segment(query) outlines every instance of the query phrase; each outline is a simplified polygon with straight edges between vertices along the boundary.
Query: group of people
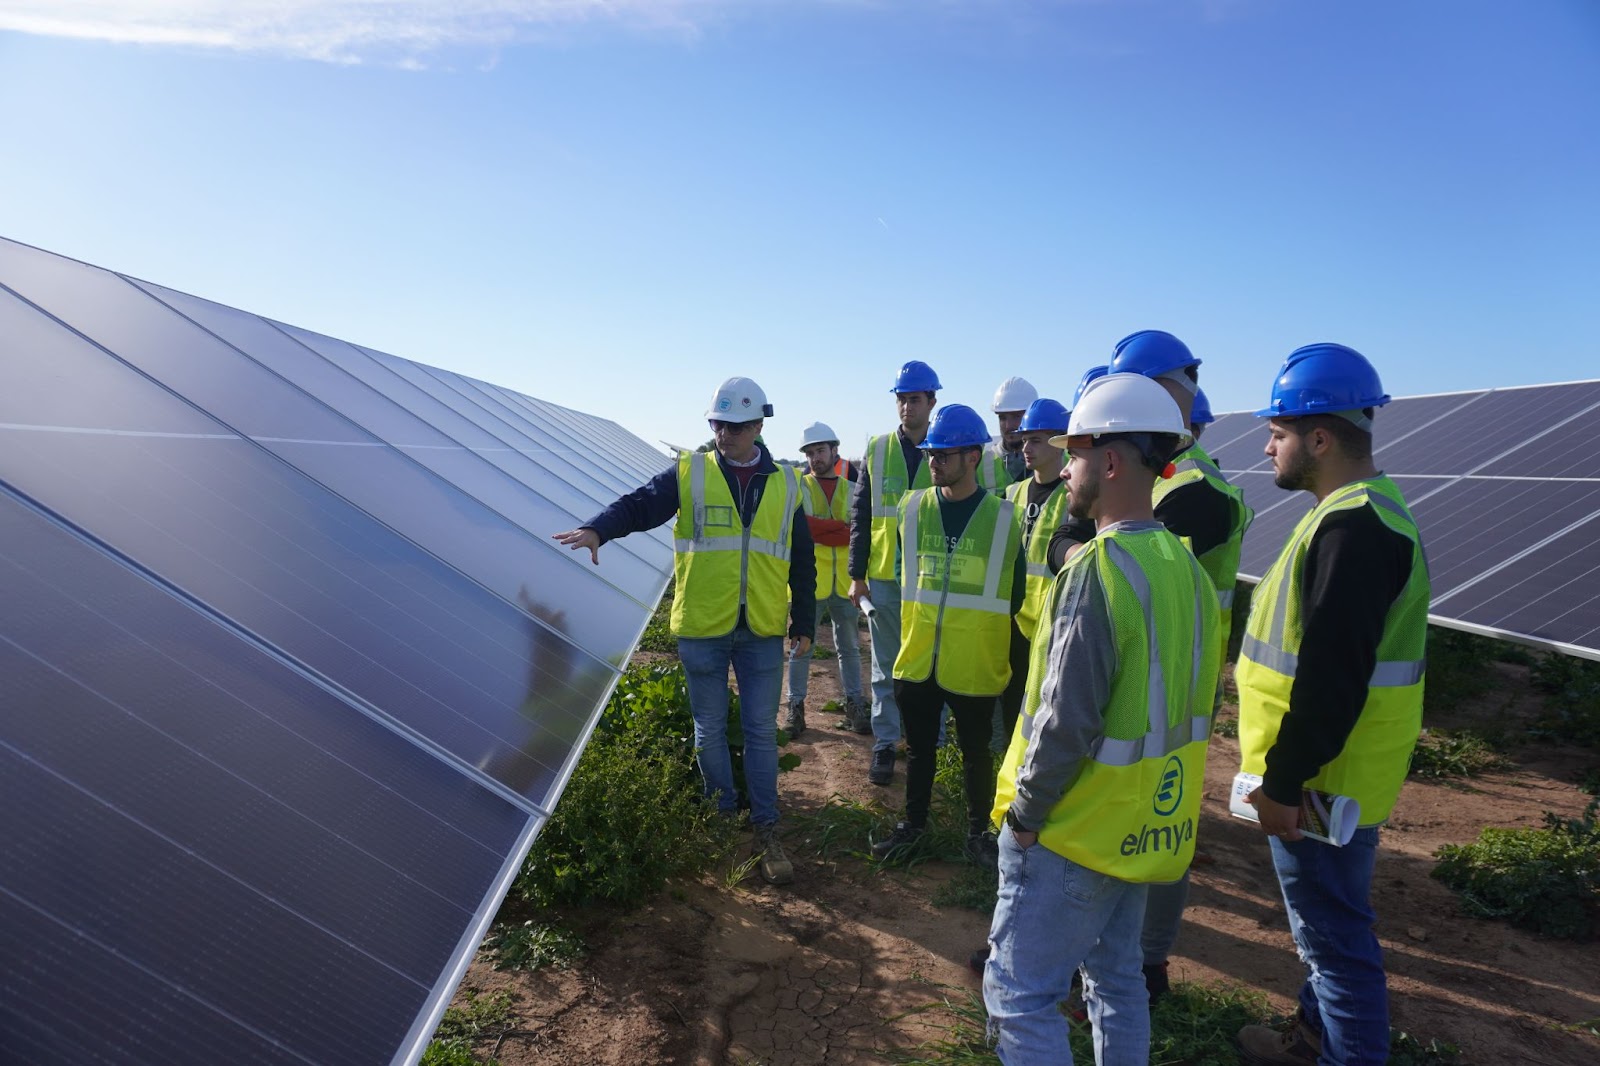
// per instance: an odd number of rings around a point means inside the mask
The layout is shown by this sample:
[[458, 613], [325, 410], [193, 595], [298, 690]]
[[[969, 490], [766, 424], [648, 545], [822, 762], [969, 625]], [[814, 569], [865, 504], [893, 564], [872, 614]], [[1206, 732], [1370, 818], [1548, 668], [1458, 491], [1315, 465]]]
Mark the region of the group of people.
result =
[[[892, 382], [899, 426], [869, 439], [859, 469], [839, 457], [837, 436], [820, 421], [802, 431], [805, 473], [775, 462], [759, 435], [773, 407], [749, 378], [724, 381], [708, 410], [715, 448], [681, 455], [674, 466], [557, 540], [592, 554], [606, 541], [674, 520], [676, 594], [671, 621], [686, 673], [705, 794], [731, 816], [737, 803], [727, 743], [729, 667], [738, 683], [749, 811], [763, 878], [781, 885], [795, 876], [778, 836], [776, 732], [788, 638], [788, 729], [803, 732], [810, 645], [824, 611], [832, 619], [845, 696], [842, 727], [873, 735], [868, 780], [888, 785], [905, 738], [905, 815], [870, 851], [888, 863], [924, 846], [937, 750], [951, 715], [962, 758], [969, 860], [998, 868], [999, 890], [987, 947], [975, 954], [996, 1049], [1006, 1064], [1071, 1062], [1063, 1001], [1081, 995], [1099, 1064], [1148, 1062], [1150, 1003], [1167, 991], [1166, 963], [1185, 906], [1213, 713], [1219, 701], [1242, 538], [1252, 513], [1198, 441], [1211, 416], [1198, 380], [1201, 361], [1173, 334], [1145, 329], [1117, 343], [1109, 363], [1086, 372], [1068, 406], [1011, 377], [992, 402], [1000, 438], [971, 406], [938, 403], [939, 377], [925, 362], [907, 361]], [[1247, 1026], [1237, 1040], [1253, 1063], [1384, 1063], [1389, 1041], [1386, 985], [1369, 892], [1379, 828], [1394, 806], [1420, 727], [1429, 578], [1420, 538], [1401, 493], [1372, 463], [1373, 412], [1389, 400], [1371, 363], [1345, 345], [1314, 344], [1292, 352], [1271, 384], [1265, 451], [1280, 489], [1309, 491], [1316, 500], [1256, 589], [1236, 668], [1242, 770], [1263, 778], [1252, 796], [1308, 977], [1287, 1031]], [[1341, 793], [1359, 802], [1362, 828], [1342, 847], [1301, 835], [1304, 791]], [[863, 700], [854, 610], [868, 614], [872, 699]]]

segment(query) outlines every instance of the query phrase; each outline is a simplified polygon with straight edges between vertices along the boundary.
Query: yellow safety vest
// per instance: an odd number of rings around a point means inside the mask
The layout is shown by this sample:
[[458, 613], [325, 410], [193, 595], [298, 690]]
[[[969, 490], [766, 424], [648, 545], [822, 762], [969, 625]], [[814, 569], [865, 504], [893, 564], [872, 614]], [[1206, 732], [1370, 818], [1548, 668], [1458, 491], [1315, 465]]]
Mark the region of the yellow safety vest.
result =
[[1360, 802], [1362, 825], [1378, 825], [1390, 815], [1403, 783], [1421, 726], [1428, 607], [1431, 594], [1427, 563], [1416, 524], [1397, 486], [1383, 475], [1346, 484], [1318, 504], [1296, 527], [1281, 554], [1256, 588], [1235, 675], [1240, 698], [1239, 739], [1243, 771], [1259, 775], [1265, 772], [1265, 756], [1277, 739], [1281, 721], [1288, 710], [1304, 630], [1303, 603], [1304, 559], [1317, 529], [1329, 514], [1370, 505], [1383, 523], [1413, 542], [1412, 570], [1407, 585], [1389, 609], [1366, 701], [1342, 751], [1306, 784], [1307, 788], [1349, 796]]
[[908, 493], [901, 502], [901, 530], [905, 542], [901, 578], [901, 644], [891, 672], [894, 678], [921, 681], [935, 671], [938, 684], [947, 692], [981, 696], [1000, 695], [1010, 678], [1009, 637], [1015, 564], [1021, 541], [1010, 501], [988, 492], [974, 510], [954, 548], [949, 545], [944, 529], [937, 490], [923, 489]]
[[800, 484], [795, 470], [779, 464], [776, 473], [756, 476], [769, 478], [751, 522], [747, 527], [721, 468], [721, 455], [714, 451], [681, 454], [678, 463], [679, 508], [674, 529], [676, 593], [670, 619], [671, 633], [684, 637], [715, 637], [733, 631], [743, 602], [748, 629], [758, 636], [783, 636], [788, 605], [788, 582], [793, 516], [800, 506]]
[[983, 447], [981, 460], [975, 472], [978, 485], [993, 493], [1001, 494], [1014, 482], [1005, 466], [1001, 443], [993, 442]]
[[868, 568], [868, 578], [889, 581], [897, 580], [900, 567], [899, 552], [899, 504], [902, 496], [912, 488], [927, 488], [932, 486], [929, 464], [925, 461], [919, 465], [915, 479], [909, 480], [898, 432], [868, 438], [866, 457], [870, 494], [871, 532]]
[[1158, 506], [1167, 495], [1177, 488], [1202, 480], [1229, 499], [1233, 518], [1229, 538], [1196, 558], [1213, 583], [1221, 611], [1221, 657], [1225, 661], [1231, 633], [1233, 605], [1243, 536], [1254, 518], [1254, 511], [1246, 505], [1241, 489], [1228, 482], [1216, 464], [1197, 442], [1172, 460], [1176, 468], [1174, 478], [1157, 480], [1153, 495], [1153, 504]]
[[[837, 478], [831, 502], [820, 480], [809, 472], [802, 476], [802, 505], [806, 516], [834, 519], [848, 523], [851, 483], [842, 477]], [[817, 575], [816, 595], [819, 600], [832, 596], [847, 597], [850, 580], [848, 572], [848, 546], [833, 547], [816, 544], [815, 549]]]
[[[1065, 519], [1070, 499], [1067, 480], [1063, 479], [1052, 489], [1023, 546], [1026, 559], [1026, 580], [1024, 602], [1015, 619], [1021, 633], [1032, 641], [1038, 620], [1050, 591], [1053, 577], [1048, 565], [1048, 547], [1052, 535]], [[1019, 531], [1023, 526], [1030, 488], [1034, 481], [1032, 477], [1013, 484], [1007, 491], [1007, 495], [1014, 505]]]
[[[1115, 635], [1117, 665], [1104, 715], [1104, 731], [1075, 780], [1052, 809], [1040, 832], [1040, 844], [1076, 863], [1128, 882], [1173, 882], [1182, 876], [1193, 856], [1219, 657], [1216, 597], [1207, 576], [1176, 536], [1163, 529], [1126, 533], [1113, 530], [1099, 535], [1069, 560], [1054, 580], [1039, 630], [1052, 626], [1070, 576], [1077, 568], [1092, 567], [1105, 592]], [[1025, 705], [999, 773], [993, 818], [998, 823], [1016, 795], [1016, 782], [1033, 730], [1050, 652], [1050, 639], [1033, 641]]]

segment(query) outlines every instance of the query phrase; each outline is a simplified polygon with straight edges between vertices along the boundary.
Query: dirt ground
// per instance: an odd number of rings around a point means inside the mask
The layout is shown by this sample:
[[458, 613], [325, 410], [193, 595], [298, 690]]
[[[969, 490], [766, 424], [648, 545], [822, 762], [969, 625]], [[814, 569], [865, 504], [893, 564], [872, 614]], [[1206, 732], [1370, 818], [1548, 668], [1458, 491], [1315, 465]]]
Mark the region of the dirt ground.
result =
[[[731, 889], [717, 875], [671, 889], [649, 907], [620, 917], [606, 912], [569, 914], [590, 952], [574, 969], [500, 974], [479, 960], [468, 973], [462, 991], [511, 990], [518, 1027], [494, 1053], [505, 1064], [863, 1064], [888, 1062], [886, 1052], [940, 1036], [935, 1017], [917, 1012], [950, 992], [979, 987], [964, 960], [986, 937], [988, 918], [968, 909], [933, 907], [929, 897], [958, 867], [935, 861], [911, 871], [877, 871], [857, 856], [823, 862], [815, 842], [792, 828], [785, 839], [797, 872], [793, 886], [774, 888], [752, 876]], [[1596, 754], [1535, 745], [1517, 752], [1515, 768], [1456, 784], [1409, 781], [1380, 849], [1373, 891], [1390, 978], [1393, 1024], [1425, 1042], [1433, 1037], [1458, 1045], [1469, 1063], [1586, 1064], [1600, 1062], [1600, 1040], [1566, 1027], [1600, 1018], [1600, 965], [1595, 946], [1548, 939], [1461, 915], [1452, 892], [1428, 876], [1439, 844], [1471, 841], [1485, 825], [1539, 825], [1544, 811], [1576, 816], [1588, 799], [1573, 784]], [[1287, 1013], [1303, 973], [1292, 946], [1264, 841], [1254, 827], [1226, 815], [1226, 790], [1237, 765], [1237, 743], [1219, 735], [1211, 744], [1199, 844], [1212, 861], [1195, 867], [1190, 904], [1172, 962], [1174, 980], [1236, 983], [1265, 992], [1276, 1010]], [[903, 760], [887, 789], [865, 781], [871, 739], [831, 729], [834, 716], [814, 709], [840, 693], [835, 659], [814, 660], [810, 680], [811, 728], [788, 749], [802, 754], [802, 766], [780, 776], [780, 799], [789, 813], [817, 810], [836, 794], [898, 807], [904, 795]], [[1466, 703], [1436, 728], [1530, 712], [1529, 697], [1508, 702], [1505, 691]], [[1511, 691], [1525, 690], [1525, 669], [1495, 664]]]

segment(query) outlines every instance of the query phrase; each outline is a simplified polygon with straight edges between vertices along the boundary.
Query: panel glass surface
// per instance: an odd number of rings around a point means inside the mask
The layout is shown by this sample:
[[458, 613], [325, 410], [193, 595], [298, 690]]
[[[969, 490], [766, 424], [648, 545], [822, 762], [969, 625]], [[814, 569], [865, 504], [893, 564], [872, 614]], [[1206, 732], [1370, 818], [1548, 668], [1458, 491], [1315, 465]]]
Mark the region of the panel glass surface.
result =
[[533, 439], [541, 439], [541, 434], [565, 448], [561, 456], [571, 462], [589, 465], [608, 483], [615, 487], [615, 495], [620, 495], [637, 487], [639, 480], [623, 469], [610, 445], [569, 420], [552, 415], [542, 417], [514, 401], [492, 386], [472, 378], [434, 368], [427, 368], [429, 372], [488, 413]]
[[1582, 412], [1563, 425], [1556, 426], [1536, 439], [1492, 461], [1482, 473], [1522, 477], [1573, 478], [1600, 478], [1600, 405]]
[[[1242, 471], [1265, 467], [1267, 461], [1264, 450], [1268, 437], [1267, 421], [1250, 415], [1228, 415], [1216, 423], [1202, 436], [1202, 443], [1219, 467], [1226, 472]], [[1216, 432], [1220, 425], [1222, 432]]]
[[1581, 483], [1471, 478], [1456, 481], [1434, 494], [1423, 496], [1411, 505], [1428, 554], [1433, 594], [1436, 599], [1575, 521], [1600, 510], [1600, 482]]
[[603, 449], [621, 458], [626, 464], [633, 480], [642, 483], [666, 467], [669, 463], [663, 453], [649, 448], [639, 438], [624, 430], [615, 422], [578, 412], [501, 387], [487, 386], [492, 388], [509, 402], [518, 405], [544, 419], [563, 419], [572, 426], [578, 439], [599, 442]]
[[1220, 449], [1238, 443], [1240, 439], [1255, 434], [1259, 435], [1264, 422], [1248, 413], [1233, 412], [1217, 415], [1215, 421], [1203, 429], [1200, 441], [1201, 445], [1215, 458], [1212, 448]]
[[[545, 553], [560, 566], [580, 566], [585, 582], [597, 577], [611, 582], [638, 601], [645, 601], [661, 589], [663, 563], [651, 565], [632, 552], [619, 551], [613, 565], [597, 569], [549, 541], [549, 533], [575, 527], [590, 516], [588, 498], [566, 490], [584, 509], [581, 514], [555, 504], [483, 457], [424, 421], [257, 316], [155, 286], [145, 287], [157, 297], [340, 414], [412, 461], [434, 473], [525, 532], [519, 548], [506, 556]], [[459, 530], [441, 529], [443, 542], [476, 551]], [[385, 497], [404, 488], [386, 477], [374, 478]], [[372, 460], [361, 452], [363, 462], [387, 469], [396, 462], [391, 455]], [[413, 519], [392, 515], [391, 522], [410, 533]], [[546, 484], [556, 480], [528, 464]], [[201, 404], [224, 418], [220, 404]], [[470, 521], [474, 530], [484, 524], [482, 516]], [[473, 511], [465, 503], [449, 510]]]
[[610, 652], [621, 662], [646, 620], [637, 603], [610, 617], [592, 618], [599, 596], [581, 588], [553, 597], [555, 566], [529, 571], [523, 607], [543, 618], [538, 622], [337, 496], [6, 293], [0, 296], [0, 331], [23, 357], [0, 361], [0, 478], [57, 513], [523, 796], [542, 805], [615, 674], [556, 631], [611, 625]]
[[1397, 399], [1376, 411], [1374, 422], [1374, 456], [1376, 465], [1386, 472], [1401, 469], [1390, 461], [1391, 454], [1398, 460], [1404, 455], [1405, 442], [1415, 437], [1430, 436], [1460, 414], [1469, 415], [1474, 409], [1470, 405], [1479, 401], [1486, 393], [1479, 391]]
[[21, 1062], [386, 1062], [447, 972], [529, 824], [530, 815], [0, 490], [0, 720], [0, 796], [6, 829], [0, 840], [0, 944], [0, 1059]]
[[1600, 402], [1600, 381], [1566, 385], [1508, 389], [1490, 392], [1431, 425], [1425, 433], [1413, 434], [1386, 447], [1381, 444], [1375, 459], [1386, 472], [1414, 474], [1459, 474], [1488, 471], [1485, 466], [1531, 434], [1544, 431], [1557, 422]]
[[1555, 642], [1600, 650], [1600, 515], [1445, 601], [1441, 608], [1447, 616], [1493, 628]]
[[369, 349], [363, 349], [391, 370], [429, 393], [462, 416], [476, 423], [503, 444], [528, 454], [546, 454], [555, 465], [569, 465], [571, 482], [590, 495], [599, 507], [606, 505], [627, 489], [590, 457], [579, 459], [572, 443], [526, 422], [523, 429], [514, 426], [468, 397], [427, 367]]
[[640, 594], [635, 598], [605, 583], [569, 559], [554, 562], [560, 549], [516, 526], [371, 436], [358, 426], [114, 274], [39, 253], [17, 291], [225, 424], [214, 428], [236, 430], [491, 589], [546, 622], [566, 604], [593, 600], [597, 608], [563, 620], [560, 632], [603, 660], [620, 661], [631, 647], [632, 634], [619, 635], [614, 620], [642, 608], [656, 578], [647, 572], [634, 574]]

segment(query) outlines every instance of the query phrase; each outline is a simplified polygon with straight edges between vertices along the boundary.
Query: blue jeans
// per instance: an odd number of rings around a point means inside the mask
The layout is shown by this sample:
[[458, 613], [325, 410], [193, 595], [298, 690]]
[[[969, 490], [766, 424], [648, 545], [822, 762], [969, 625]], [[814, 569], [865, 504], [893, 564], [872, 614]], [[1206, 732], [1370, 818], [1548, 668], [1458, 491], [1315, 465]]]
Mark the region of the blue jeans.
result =
[[1380, 945], [1372, 929], [1376, 917], [1370, 902], [1370, 888], [1379, 834], [1377, 827], [1360, 828], [1346, 847], [1336, 847], [1306, 838], [1289, 844], [1270, 837], [1270, 845], [1296, 947], [1310, 974], [1298, 996], [1306, 1026], [1321, 1034], [1323, 1066], [1360, 1066], [1385, 1063], [1388, 1059], [1389, 1027], [1386, 980]]
[[1073, 971], [1083, 967], [1085, 1001], [1092, 1024], [1096, 1062], [1101, 1066], [1148, 1066], [1150, 1039], [1149, 1007], [1139, 943], [1147, 886], [1122, 881], [1074, 863], [1039, 844], [1021, 850], [1009, 825], [1000, 833], [1000, 886], [989, 939], [991, 949], [982, 984], [991, 1040], [998, 1040], [997, 1052], [1005, 1066], [1072, 1063], [1068, 1022], [1057, 1005], [1069, 995]]
[[[857, 610], [846, 597], [835, 595], [817, 598], [817, 629], [819, 633], [824, 609], [829, 614], [843, 693], [848, 699], [859, 700], [862, 694], [860, 653], [857, 621]], [[803, 701], [807, 696], [810, 656], [809, 652], [798, 659], [790, 655], [788, 667], [788, 698], [790, 702]]]
[[876, 611], [869, 622], [872, 657], [871, 686], [873, 695], [871, 720], [874, 739], [874, 751], [893, 749], [902, 737], [900, 713], [893, 689], [893, 664], [898, 655], [901, 641], [901, 598], [899, 582], [868, 578], [869, 596]]
[[679, 655], [685, 670], [699, 765], [707, 798], [715, 796], [720, 810], [730, 814], [738, 808], [727, 738], [729, 708], [728, 671], [731, 664], [738, 684], [744, 745], [743, 756], [746, 787], [751, 806], [751, 823], [758, 826], [774, 824], [778, 821], [776, 724], [784, 661], [783, 636], [757, 637], [741, 621], [731, 633], [717, 638], [678, 638]]

